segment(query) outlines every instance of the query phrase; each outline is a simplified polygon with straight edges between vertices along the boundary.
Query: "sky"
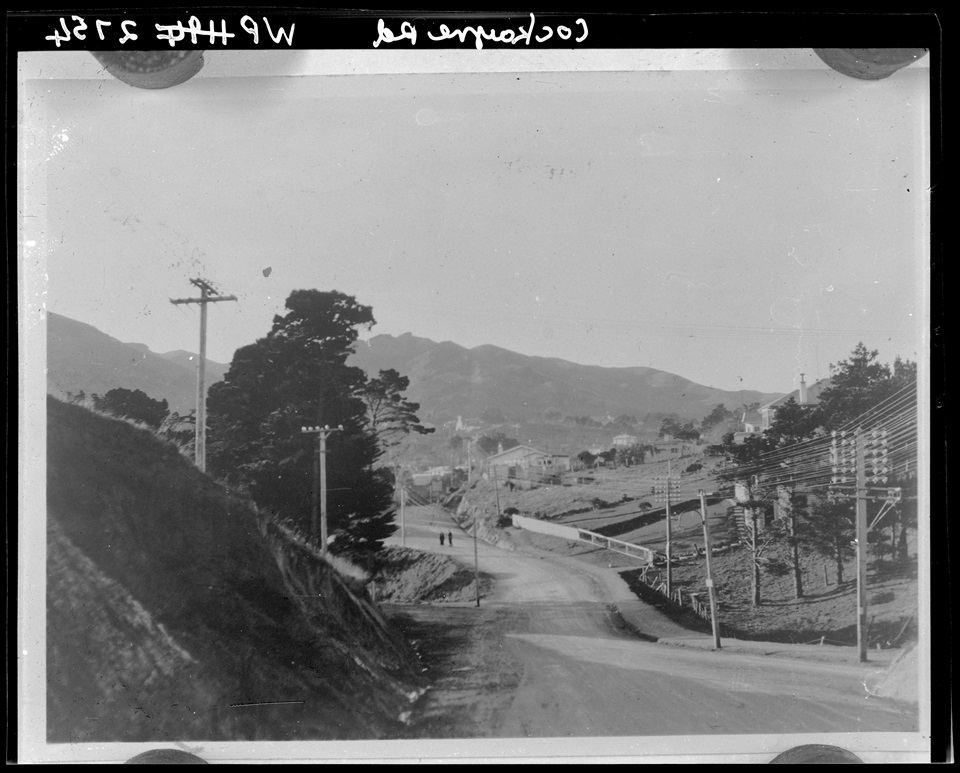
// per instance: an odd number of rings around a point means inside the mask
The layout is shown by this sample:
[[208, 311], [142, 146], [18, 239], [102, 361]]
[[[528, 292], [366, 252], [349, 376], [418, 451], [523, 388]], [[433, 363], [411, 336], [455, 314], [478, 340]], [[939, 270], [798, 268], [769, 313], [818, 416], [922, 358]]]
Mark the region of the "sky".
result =
[[123, 341], [147, 344], [153, 351], [198, 350], [198, 310], [168, 301], [198, 295], [188, 280], [200, 276], [239, 301], [211, 306], [207, 356], [228, 363], [235, 349], [265, 335], [288, 294], [298, 288], [337, 289], [372, 307], [377, 324], [361, 336], [408, 333], [468, 347], [491, 344], [527, 354], [611, 367], [650, 366], [719, 388], [785, 392], [829, 374], [829, 364], [846, 358], [861, 339], [885, 361], [922, 358], [927, 274], [928, 70], [914, 65], [881, 82], [857, 81], [821, 66], [620, 71], [524, 71], [519, 61], [506, 72], [241, 76], [213, 65], [181, 86], [155, 91], [134, 89], [101, 73], [82, 78], [50, 77], [55, 51], [21, 60], [19, 149], [22, 173], [21, 258], [42, 308], [88, 323]]

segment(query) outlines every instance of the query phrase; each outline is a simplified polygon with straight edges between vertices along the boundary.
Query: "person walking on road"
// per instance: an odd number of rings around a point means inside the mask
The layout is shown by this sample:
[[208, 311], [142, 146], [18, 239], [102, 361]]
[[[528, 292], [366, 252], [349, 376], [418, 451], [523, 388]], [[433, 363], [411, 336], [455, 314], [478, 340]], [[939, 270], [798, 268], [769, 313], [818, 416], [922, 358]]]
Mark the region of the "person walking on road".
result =
[[439, 536], [439, 539], [441, 547], [444, 545], [444, 535], [442, 531]]
[[452, 546], [452, 541], [453, 543], [452, 536], [452, 532], [448, 532], [448, 544], [451, 548]]

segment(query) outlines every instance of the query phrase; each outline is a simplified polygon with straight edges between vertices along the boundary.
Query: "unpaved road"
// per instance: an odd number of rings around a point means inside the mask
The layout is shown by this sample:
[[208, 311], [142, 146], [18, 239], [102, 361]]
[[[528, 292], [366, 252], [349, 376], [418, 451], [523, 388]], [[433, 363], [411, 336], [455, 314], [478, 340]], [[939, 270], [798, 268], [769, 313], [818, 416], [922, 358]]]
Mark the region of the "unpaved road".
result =
[[[386, 608], [389, 614], [416, 642], [434, 685], [415, 708], [410, 735], [423, 738], [461, 738], [664, 735], [730, 733], [914, 732], [917, 728], [917, 708], [868, 695], [863, 683], [878, 669], [876, 664], [839, 663], [768, 657], [759, 654], [672, 647], [643, 640], [625, 626], [613, 608], [618, 593], [612, 573], [560, 557], [537, 557], [478, 543], [480, 570], [494, 577], [494, 590], [480, 604], [444, 604]], [[406, 508], [405, 545], [446, 554], [473, 565], [473, 543], [439, 507]], [[439, 546], [440, 531], [454, 533], [454, 545]], [[388, 542], [399, 544], [399, 533]]]

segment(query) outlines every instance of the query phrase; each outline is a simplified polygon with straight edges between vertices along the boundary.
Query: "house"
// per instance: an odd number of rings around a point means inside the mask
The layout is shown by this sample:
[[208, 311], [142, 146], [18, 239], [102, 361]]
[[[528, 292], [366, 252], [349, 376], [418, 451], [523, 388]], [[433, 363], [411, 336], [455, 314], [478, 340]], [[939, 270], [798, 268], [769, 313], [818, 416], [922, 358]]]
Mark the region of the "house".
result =
[[680, 457], [684, 455], [693, 448], [692, 444], [677, 440], [659, 440], [651, 444], [654, 454], [651, 461], [662, 461]]
[[629, 447], [638, 444], [639, 440], [637, 436], [628, 434], [621, 434], [613, 437], [613, 448]]
[[816, 405], [823, 391], [831, 387], [832, 383], [830, 378], [821, 379], [810, 385], [805, 384], [804, 373], [800, 373], [800, 388], [769, 403], [760, 407], [761, 421], [761, 432], [771, 427], [774, 422], [777, 409], [793, 398], [798, 405]]
[[734, 443], [738, 444], [742, 444], [748, 436], [759, 436], [762, 432], [762, 414], [757, 410], [751, 411], [745, 410], [741, 419], [742, 429], [734, 433]]
[[488, 456], [484, 462], [484, 467], [487, 475], [501, 481], [512, 479], [539, 480], [570, 469], [570, 457], [565, 455], [553, 455], [527, 445], [519, 445]]

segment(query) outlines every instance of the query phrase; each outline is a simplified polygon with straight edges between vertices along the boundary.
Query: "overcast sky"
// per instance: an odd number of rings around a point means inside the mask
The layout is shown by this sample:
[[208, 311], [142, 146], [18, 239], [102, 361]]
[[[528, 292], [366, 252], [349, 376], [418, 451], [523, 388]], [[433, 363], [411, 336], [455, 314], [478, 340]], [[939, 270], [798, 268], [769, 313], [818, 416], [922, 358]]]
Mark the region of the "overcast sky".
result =
[[720, 388], [790, 391], [803, 371], [811, 382], [862, 340], [889, 362], [897, 355], [919, 358], [927, 265], [926, 220], [928, 70], [912, 66], [879, 83], [859, 81], [821, 67], [807, 69], [652, 72], [543, 72], [283, 77], [197, 77], [170, 90], [139, 91], [106, 76], [77, 80], [28, 79], [22, 88], [20, 141], [26, 188], [21, 237], [27, 269], [45, 273], [46, 308], [90, 324], [123, 341], [146, 343], [152, 350], [197, 349], [198, 307], [171, 305], [168, 299], [196, 296], [190, 277], [206, 277], [240, 302], [216, 304], [210, 310], [208, 357], [227, 362], [235, 349], [265, 334], [291, 289], [338, 289], [371, 306], [378, 323], [368, 335], [404, 333], [606, 366], [651, 366]]

